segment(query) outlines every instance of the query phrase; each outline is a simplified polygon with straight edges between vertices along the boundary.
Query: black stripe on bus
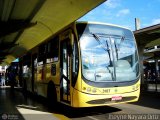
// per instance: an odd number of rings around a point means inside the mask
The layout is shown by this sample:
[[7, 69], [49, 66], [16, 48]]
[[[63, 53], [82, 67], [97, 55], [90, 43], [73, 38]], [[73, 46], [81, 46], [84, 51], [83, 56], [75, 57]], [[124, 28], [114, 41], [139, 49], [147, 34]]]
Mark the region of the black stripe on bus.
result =
[[106, 98], [104, 99], [92, 100], [85, 103], [92, 104], [106, 104], [115, 103], [128, 101], [132, 100], [137, 99], [137, 96], [130, 96], [128, 97], [124, 97], [120, 100], [113, 100], [110, 98]]

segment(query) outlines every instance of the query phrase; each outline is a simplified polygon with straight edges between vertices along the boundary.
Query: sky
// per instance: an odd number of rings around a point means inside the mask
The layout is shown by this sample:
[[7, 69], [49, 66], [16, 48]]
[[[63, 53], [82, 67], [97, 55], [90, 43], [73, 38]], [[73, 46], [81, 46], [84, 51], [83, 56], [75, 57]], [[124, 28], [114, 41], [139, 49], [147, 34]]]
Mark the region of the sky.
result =
[[79, 21], [91, 21], [109, 23], [114, 24], [126, 27], [134, 31], [135, 29], [135, 18], [139, 18], [140, 20], [140, 28], [144, 28], [150, 26], [160, 23], [160, 0], [108, 0], [97, 7], [78, 20]]

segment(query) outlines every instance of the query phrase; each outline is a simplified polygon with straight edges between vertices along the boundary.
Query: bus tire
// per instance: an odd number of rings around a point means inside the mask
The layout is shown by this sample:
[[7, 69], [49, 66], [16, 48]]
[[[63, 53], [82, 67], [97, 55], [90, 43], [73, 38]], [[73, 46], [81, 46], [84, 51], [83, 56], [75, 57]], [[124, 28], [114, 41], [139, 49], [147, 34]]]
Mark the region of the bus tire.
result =
[[47, 93], [47, 95], [48, 107], [55, 108], [56, 108], [57, 102], [57, 97], [55, 85], [51, 82], [48, 84]]

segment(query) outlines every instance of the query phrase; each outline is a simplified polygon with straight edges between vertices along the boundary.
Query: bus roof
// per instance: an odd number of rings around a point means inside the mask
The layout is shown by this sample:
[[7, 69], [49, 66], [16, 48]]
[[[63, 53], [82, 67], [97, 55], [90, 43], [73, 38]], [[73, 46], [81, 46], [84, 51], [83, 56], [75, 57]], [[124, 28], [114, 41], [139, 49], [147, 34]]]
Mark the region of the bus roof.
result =
[[75, 23], [79, 24], [78, 23], [82, 24], [80, 23], [85, 24], [93, 24], [106, 25], [117, 27], [125, 29], [130, 30], [129, 28], [122, 26], [114, 24], [108, 23], [100, 22], [86, 21], [78, 21]]

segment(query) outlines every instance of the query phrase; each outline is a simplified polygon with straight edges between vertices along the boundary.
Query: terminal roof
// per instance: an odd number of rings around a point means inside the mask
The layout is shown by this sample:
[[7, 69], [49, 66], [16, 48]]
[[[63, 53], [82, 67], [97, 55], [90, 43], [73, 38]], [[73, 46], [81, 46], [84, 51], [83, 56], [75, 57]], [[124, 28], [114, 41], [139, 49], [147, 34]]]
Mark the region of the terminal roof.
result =
[[59, 31], [63, 28], [79, 18], [106, 0], [52, 0], [0, 0], [0, 63], [7, 64], [11, 63], [13, 60], [19, 57], [32, 48], [38, 44], [51, 36], [55, 33]]

